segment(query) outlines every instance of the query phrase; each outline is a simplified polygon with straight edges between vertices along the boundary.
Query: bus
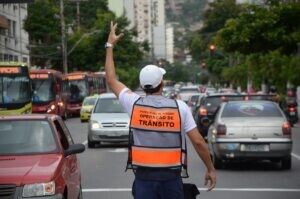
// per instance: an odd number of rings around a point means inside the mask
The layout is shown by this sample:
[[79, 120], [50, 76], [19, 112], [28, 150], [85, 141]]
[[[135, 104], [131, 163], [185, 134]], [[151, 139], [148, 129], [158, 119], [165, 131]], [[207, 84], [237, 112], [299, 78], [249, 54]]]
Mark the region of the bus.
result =
[[79, 115], [82, 104], [83, 101], [85, 97], [90, 96], [95, 94], [99, 94], [107, 92], [107, 87], [106, 82], [105, 73], [101, 72], [91, 72], [78, 71], [70, 73], [64, 75], [63, 78], [63, 93], [65, 99], [66, 97], [66, 105], [67, 115]]
[[32, 110], [32, 105], [31, 101], [32, 97], [32, 90], [30, 78], [29, 73], [29, 67], [26, 63], [18, 62], [0, 62], [0, 91], [1, 95], [0, 100], [0, 115], [23, 114], [30, 114]]
[[61, 91], [61, 87], [63, 74], [59, 71], [52, 69], [36, 69], [30, 71], [30, 76], [32, 83], [33, 92], [32, 101], [33, 106], [32, 109], [32, 113], [42, 113], [55, 114], [60, 116], [64, 119], [68, 118], [67, 117], [66, 108], [66, 104]]

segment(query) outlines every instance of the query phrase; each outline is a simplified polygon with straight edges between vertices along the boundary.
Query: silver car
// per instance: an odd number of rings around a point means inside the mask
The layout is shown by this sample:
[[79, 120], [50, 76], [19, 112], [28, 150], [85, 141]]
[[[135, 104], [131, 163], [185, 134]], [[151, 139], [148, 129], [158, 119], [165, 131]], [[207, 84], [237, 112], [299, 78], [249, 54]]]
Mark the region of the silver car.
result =
[[128, 142], [129, 136], [129, 125], [130, 119], [128, 115], [120, 104], [119, 101], [113, 93], [104, 93], [99, 96], [95, 105], [92, 112], [90, 120], [88, 126], [88, 148], [94, 148], [96, 144], [101, 144], [101, 142], [108, 142], [113, 143]]
[[222, 103], [220, 108], [212, 124], [209, 129], [208, 136], [208, 144], [215, 168], [222, 168], [226, 159], [229, 162], [231, 160], [270, 160], [273, 162], [281, 162], [281, 169], [291, 169], [291, 164], [292, 138], [291, 127], [284, 114], [277, 104], [274, 102], [262, 100], [260, 101], [233, 101]]

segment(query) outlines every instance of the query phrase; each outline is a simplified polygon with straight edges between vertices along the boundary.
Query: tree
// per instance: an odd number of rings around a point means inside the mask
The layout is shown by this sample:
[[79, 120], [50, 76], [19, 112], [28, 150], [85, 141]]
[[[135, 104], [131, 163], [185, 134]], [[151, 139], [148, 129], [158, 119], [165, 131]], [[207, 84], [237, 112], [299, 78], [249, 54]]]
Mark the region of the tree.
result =
[[289, 54], [294, 53], [297, 49], [297, 41], [299, 41], [299, 29], [300, 23], [292, 19], [300, 18], [300, 3], [293, 5], [287, 3], [283, 3], [281, 4], [269, 7], [262, 7], [255, 5], [247, 5], [246, 10], [237, 18], [228, 20], [224, 28], [219, 31], [216, 37], [217, 44], [223, 47], [224, 51], [229, 52], [233, 52], [237, 51], [243, 54], [259, 53], [257, 52], [265, 53], [271, 50], [275, 50], [279, 49], [283, 54]]
[[[279, 91], [283, 92], [288, 81], [295, 83], [299, 83], [295, 76], [299, 71], [299, 59], [295, 57], [298, 47], [297, 45], [300, 41], [300, 22], [295, 18], [300, 18], [300, 3], [290, 3], [275, 1], [267, 1], [267, 5], [263, 6], [251, 5], [247, 5], [238, 18], [228, 20], [224, 28], [221, 29], [218, 33], [215, 40], [218, 46], [222, 47], [225, 52], [230, 53], [236, 53], [245, 58], [243, 61], [248, 74], [252, 79], [255, 86], [259, 88], [260, 84], [264, 82], [268, 83], [277, 87]], [[238, 65], [233, 65], [233, 67], [238, 67]]]
[[34, 4], [29, 4], [28, 9], [28, 14], [26, 19], [24, 22], [24, 29], [29, 33], [30, 43], [31, 63], [37, 65], [44, 66], [47, 61], [53, 59], [57, 59], [58, 54], [60, 54], [57, 48], [60, 44], [60, 24], [58, 16], [59, 11], [57, 6], [54, 1], [50, 0], [36, 0]]
[[[107, 1], [100, 0], [81, 2], [81, 29], [74, 28], [74, 33], [67, 36], [67, 42], [68, 50], [72, 49], [72, 51], [68, 56], [68, 65], [69, 71], [79, 70], [88, 71], [98, 71], [104, 68], [105, 56], [105, 50], [104, 45], [107, 40], [110, 26], [110, 21], [116, 21], [118, 24], [118, 31], [123, 32], [125, 35], [115, 48], [115, 61], [120, 80], [126, 83], [129, 87], [134, 88], [138, 83], [138, 74], [139, 68], [144, 60], [143, 50], [149, 46], [146, 43], [140, 44], [133, 41], [133, 37], [137, 33], [133, 30], [128, 30], [129, 21], [124, 17], [116, 18], [114, 14], [107, 9]], [[56, 68], [62, 71], [61, 52], [56, 49], [61, 44], [60, 35], [59, 2], [58, 0], [36, 0], [34, 4], [30, 4], [29, 10], [29, 14], [25, 22], [27, 31], [29, 32], [31, 44], [36, 43], [40, 46], [49, 46], [52, 48], [37, 48], [36, 53], [43, 58], [35, 59], [35, 63], [39, 62], [39, 65], [44, 66], [47, 61], [53, 65], [58, 67]], [[76, 4], [65, 2], [65, 8], [66, 24], [74, 24], [76, 16], [74, 12]]]
[[210, 51], [209, 47], [213, 41], [217, 31], [224, 27], [226, 21], [233, 18], [237, 17], [242, 10], [241, 6], [236, 4], [234, 0], [218, 0], [209, 4], [208, 10], [205, 10], [204, 17], [204, 23], [203, 28], [193, 33], [188, 43], [192, 56], [194, 60], [207, 60], [207, 68], [211, 75], [210, 77], [216, 79], [220, 79], [222, 71], [224, 67], [228, 67], [228, 55], [224, 54], [220, 48], [214, 50], [214, 58], [210, 57]]
[[[118, 31], [123, 33], [125, 35], [115, 47], [114, 56], [118, 74], [121, 81], [126, 82], [126, 86], [127, 85], [132, 88], [135, 88], [139, 82], [138, 81], [138, 75], [139, 67], [144, 60], [143, 57], [144, 55], [141, 49], [140, 51], [141, 44], [133, 42], [133, 37], [134, 31], [126, 29], [128, 27], [129, 23], [127, 19], [123, 17], [115, 18], [114, 14], [110, 12], [102, 12], [98, 11], [97, 18], [93, 27], [94, 30], [101, 30], [97, 33], [89, 36], [84, 39], [80, 43], [72, 53], [70, 57], [70, 63], [73, 68], [80, 70], [98, 71], [104, 66], [106, 53], [104, 46], [105, 42], [106, 43], [111, 21], [116, 21], [118, 24]], [[78, 35], [74, 34], [71, 39], [70, 43], [74, 44], [82, 34], [79, 30]]]

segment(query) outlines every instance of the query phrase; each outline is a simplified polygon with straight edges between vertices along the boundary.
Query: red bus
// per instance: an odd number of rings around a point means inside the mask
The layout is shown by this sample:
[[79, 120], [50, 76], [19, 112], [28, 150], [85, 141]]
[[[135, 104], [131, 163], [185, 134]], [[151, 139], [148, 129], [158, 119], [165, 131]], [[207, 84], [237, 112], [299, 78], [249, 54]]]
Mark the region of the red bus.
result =
[[106, 82], [105, 73], [99, 72], [88, 72], [79, 71], [75, 72], [69, 73], [63, 76], [63, 84], [64, 98], [66, 98], [66, 105], [67, 115], [79, 115], [82, 104], [83, 101], [85, 97], [90, 96], [94, 94], [100, 94], [106, 92], [107, 92], [107, 87]]
[[33, 94], [32, 101], [33, 106], [32, 109], [32, 113], [44, 113], [60, 115], [63, 119], [67, 118], [65, 101], [62, 95], [61, 89], [62, 85], [62, 80], [63, 76], [61, 72], [51, 69], [36, 69], [30, 71], [30, 77], [32, 81]]

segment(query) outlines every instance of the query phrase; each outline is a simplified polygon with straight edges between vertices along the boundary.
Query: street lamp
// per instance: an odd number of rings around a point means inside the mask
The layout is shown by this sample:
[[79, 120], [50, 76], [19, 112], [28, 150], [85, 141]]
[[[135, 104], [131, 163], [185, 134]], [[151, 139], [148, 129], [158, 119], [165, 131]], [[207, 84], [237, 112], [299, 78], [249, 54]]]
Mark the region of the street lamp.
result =
[[88, 33], [84, 33], [81, 37], [73, 46], [69, 51], [67, 54], [68, 55], [70, 55], [73, 51], [79, 44], [83, 39], [91, 35], [101, 32], [101, 30], [95, 30], [92, 32]]

